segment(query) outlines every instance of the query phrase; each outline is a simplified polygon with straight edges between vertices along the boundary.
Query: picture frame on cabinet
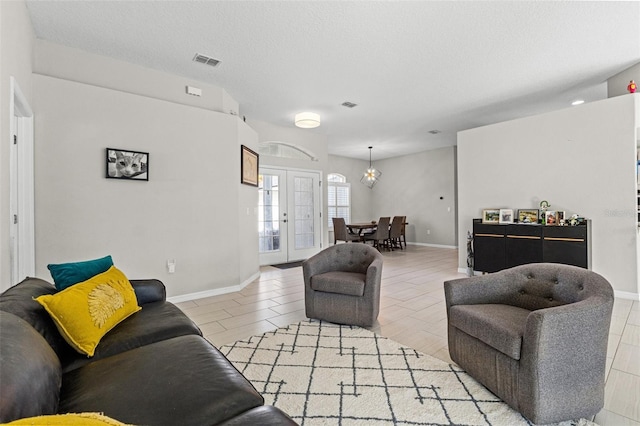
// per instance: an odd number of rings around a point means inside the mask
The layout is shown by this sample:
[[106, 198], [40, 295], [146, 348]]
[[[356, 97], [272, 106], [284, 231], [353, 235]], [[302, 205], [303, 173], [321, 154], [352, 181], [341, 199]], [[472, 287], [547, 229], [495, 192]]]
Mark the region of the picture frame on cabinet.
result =
[[556, 211], [555, 211], [550, 210], [545, 212], [544, 221], [545, 225], [556, 225], [558, 224]]
[[500, 209], [497, 209], [493, 208], [491, 209], [483, 209], [482, 214], [482, 223], [487, 224], [495, 223], [495, 224], [499, 223], [500, 215]]
[[518, 209], [518, 223], [531, 224], [537, 224], [539, 219], [539, 209]]
[[499, 212], [499, 223], [502, 224], [507, 224], [514, 223], [514, 220], [513, 209], [500, 209]]

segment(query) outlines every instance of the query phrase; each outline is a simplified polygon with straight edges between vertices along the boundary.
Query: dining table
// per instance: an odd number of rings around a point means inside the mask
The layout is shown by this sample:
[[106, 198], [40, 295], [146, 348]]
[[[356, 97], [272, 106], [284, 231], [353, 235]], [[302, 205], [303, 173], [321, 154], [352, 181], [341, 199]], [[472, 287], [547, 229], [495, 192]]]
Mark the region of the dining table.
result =
[[377, 222], [373, 221], [372, 222], [352, 223], [346, 225], [350, 233], [359, 235], [362, 241], [364, 239], [364, 231], [368, 230], [375, 231], [377, 228]]

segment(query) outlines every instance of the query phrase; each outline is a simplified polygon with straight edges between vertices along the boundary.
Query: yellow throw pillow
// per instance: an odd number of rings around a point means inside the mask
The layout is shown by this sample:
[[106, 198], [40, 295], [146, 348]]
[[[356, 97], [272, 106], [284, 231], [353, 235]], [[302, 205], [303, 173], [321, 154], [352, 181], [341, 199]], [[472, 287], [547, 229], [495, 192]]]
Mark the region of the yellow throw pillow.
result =
[[132, 285], [124, 274], [113, 265], [107, 271], [52, 295], [42, 295], [35, 299], [39, 303], [45, 308], [54, 321], [58, 329], [67, 342], [79, 352], [93, 357], [96, 348], [103, 336], [119, 323], [134, 313], [140, 310]]
[[99, 426], [127, 426], [127, 425], [100, 413], [72, 413], [68, 414], [41, 416], [19, 419], [7, 424], [9, 425], [57, 426], [66, 425]]

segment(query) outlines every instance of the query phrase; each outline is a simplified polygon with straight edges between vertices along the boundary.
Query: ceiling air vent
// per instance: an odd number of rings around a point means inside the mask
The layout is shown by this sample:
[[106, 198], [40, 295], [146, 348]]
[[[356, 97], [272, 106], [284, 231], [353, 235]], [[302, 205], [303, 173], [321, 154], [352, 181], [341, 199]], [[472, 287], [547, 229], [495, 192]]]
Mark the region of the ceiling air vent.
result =
[[439, 130], [434, 130], [436, 129], [428, 131], [429, 134], [435, 135], [441, 133], [443, 133]]
[[353, 108], [358, 105], [356, 104], [351, 102], [345, 101], [347, 102], [343, 102], [341, 105], [348, 108]]
[[196, 53], [193, 59], [193, 61], [197, 62], [214, 67], [216, 67], [220, 62], [220, 61], [211, 57], [197, 53]]

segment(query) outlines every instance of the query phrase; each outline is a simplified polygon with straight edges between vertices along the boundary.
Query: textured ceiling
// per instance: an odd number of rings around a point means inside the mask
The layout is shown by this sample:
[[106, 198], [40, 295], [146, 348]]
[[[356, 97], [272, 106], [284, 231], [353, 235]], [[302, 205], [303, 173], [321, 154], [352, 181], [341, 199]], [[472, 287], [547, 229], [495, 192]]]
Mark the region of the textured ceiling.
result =
[[[640, 61], [640, 2], [547, 2], [284, 1], [26, 1], [38, 38], [108, 56], [223, 87], [240, 103], [240, 115], [282, 126], [292, 126], [295, 113], [309, 110], [321, 114], [322, 126], [308, 131], [327, 135], [331, 154], [368, 159], [367, 146], [373, 145], [374, 160], [456, 144], [456, 131], [567, 107], [576, 97], [591, 101], [606, 97], [606, 79]], [[191, 61], [196, 52], [218, 58], [222, 63], [215, 69]], [[359, 105], [351, 110], [340, 105], [345, 100]], [[439, 135], [428, 134], [432, 129], [442, 130]]]

